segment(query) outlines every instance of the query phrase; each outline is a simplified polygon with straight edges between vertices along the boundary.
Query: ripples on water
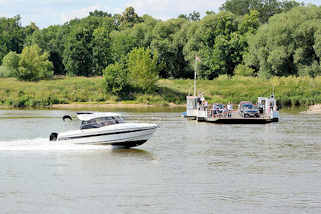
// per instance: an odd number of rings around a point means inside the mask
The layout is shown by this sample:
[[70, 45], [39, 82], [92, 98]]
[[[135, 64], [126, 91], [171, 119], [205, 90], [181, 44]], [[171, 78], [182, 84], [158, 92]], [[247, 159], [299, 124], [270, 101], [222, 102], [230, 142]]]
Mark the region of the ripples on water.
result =
[[282, 114], [280, 123], [261, 125], [217, 125], [187, 121], [181, 118], [179, 113], [151, 113], [124, 113], [127, 119], [131, 121], [159, 123], [160, 127], [150, 141], [135, 149], [118, 149], [108, 146], [74, 145], [48, 142], [49, 132], [77, 128], [79, 124], [75, 121], [70, 123], [62, 123], [61, 117], [66, 111], [0, 111], [0, 202], [2, 213], [177, 213], [321, 213], [321, 115]]

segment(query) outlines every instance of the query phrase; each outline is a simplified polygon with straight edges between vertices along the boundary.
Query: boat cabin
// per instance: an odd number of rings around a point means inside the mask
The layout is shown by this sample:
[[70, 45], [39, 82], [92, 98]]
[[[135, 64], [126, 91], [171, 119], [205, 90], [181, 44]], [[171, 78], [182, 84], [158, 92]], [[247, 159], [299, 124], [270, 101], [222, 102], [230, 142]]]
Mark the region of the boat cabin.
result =
[[277, 106], [276, 101], [273, 95], [272, 96], [268, 98], [266, 97], [258, 97], [258, 107], [260, 111], [260, 113], [267, 114], [268, 114], [272, 111], [277, 111]]
[[275, 101], [274, 95], [273, 95], [268, 98], [264, 97], [258, 97], [258, 105], [260, 112], [261, 113], [262, 113], [270, 118], [274, 121], [279, 121], [279, 114], [276, 99]]
[[187, 102], [186, 107], [186, 116], [189, 117], [196, 117], [197, 115], [198, 110], [200, 102], [200, 97], [198, 96], [187, 96], [186, 99]]
[[82, 121], [81, 123], [80, 130], [85, 129], [100, 128], [106, 126], [122, 123], [124, 123], [124, 121], [120, 115], [119, 114], [111, 113], [87, 113], [89, 114], [82, 113], [78, 114], [77, 112], [77, 117]]

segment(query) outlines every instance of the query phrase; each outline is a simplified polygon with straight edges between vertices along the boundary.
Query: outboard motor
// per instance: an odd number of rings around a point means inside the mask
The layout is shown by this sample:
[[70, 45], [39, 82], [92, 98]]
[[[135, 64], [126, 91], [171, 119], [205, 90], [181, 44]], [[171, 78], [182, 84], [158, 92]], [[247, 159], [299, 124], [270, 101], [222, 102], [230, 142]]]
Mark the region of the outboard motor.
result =
[[58, 133], [51, 133], [50, 136], [49, 140], [52, 141], [57, 141], [58, 135]]

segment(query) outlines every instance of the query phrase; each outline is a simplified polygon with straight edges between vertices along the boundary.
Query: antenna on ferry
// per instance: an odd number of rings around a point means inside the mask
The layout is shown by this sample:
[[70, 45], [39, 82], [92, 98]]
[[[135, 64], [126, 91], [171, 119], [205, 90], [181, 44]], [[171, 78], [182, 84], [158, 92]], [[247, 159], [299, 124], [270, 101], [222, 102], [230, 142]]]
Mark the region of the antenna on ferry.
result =
[[197, 73], [197, 62], [199, 61], [200, 62], [201, 61], [199, 57], [197, 56], [195, 56], [195, 61], [194, 76], [194, 98], [196, 95], [196, 87]]

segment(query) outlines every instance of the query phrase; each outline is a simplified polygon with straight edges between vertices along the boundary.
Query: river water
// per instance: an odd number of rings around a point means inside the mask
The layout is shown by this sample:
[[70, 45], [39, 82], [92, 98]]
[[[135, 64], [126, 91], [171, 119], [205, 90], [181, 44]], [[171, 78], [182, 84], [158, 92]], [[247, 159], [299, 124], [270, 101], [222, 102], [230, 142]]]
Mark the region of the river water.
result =
[[321, 213], [321, 115], [311, 115], [287, 113], [281, 113], [281, 122], [263, 125], [216, 125], [184, 120], [177, 112], [123, 112], [125, 118], [130, 121], [158, 123], [160, 127], [151, 139], [145, 144], [134, 149], [116, 149], [109, 146], [90, 146], [54, 143], [48, 143], [49, 132], [78, 128], [78, 122], [62, 123], [61, 116], [72, 111], [60, 111], [38, 110], [34, 111], [0, 110], [0, 213], [150, 213], [207, 213]]

